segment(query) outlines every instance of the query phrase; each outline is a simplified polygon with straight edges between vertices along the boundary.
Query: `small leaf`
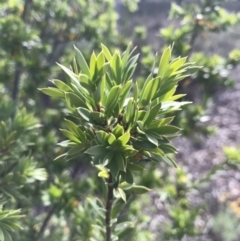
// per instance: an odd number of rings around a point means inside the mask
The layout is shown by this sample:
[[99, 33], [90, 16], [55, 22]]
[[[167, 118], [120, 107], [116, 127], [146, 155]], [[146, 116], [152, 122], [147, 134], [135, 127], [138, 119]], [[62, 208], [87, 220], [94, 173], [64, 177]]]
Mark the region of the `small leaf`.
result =
[[116, 105], [118, 100], [118, 98], [119, 94], [121, 89], [120, 86], [114, 86], [110, 91], [107, 98], [105, 106], [105, 111], [108, 116]]
[[163, 77], [164, 73], [165, 72], [167, 67], [169, 64], [171, 56], [171, 50], [170, 45], [169, 47], [165, 49], [163, 53], [160, 61], [159, 66], [158, 76]]
[[123, 86], [119, 95], [119, 99], [118, 102], [121, 110], [122, 106], [123, 108], [124, 102], [126, 99], [131, 88], [132, 82], [132, 80], [128, 80], [130, 81], [126, 82], [124, 86]]
[[152, 190], [150, 189], [149, 189], [146, 187], [137, 185], [133, 185], [131, 189], [131, 191], [135, 193], [136, 194], [143, 194], [148, 192]]
[[109, 61], [112, 59], [112, 56], [110, 52], [106, 46], [102, 44], [101, 43], [103, 53], [104, 53], [105, 58]]
[[108, 137], [108, 141], [109, 145], [111, 145], [115, 142], [116, 138], [111, 132]]
[[116, 136], [114, 137], [118, 138], [124, 134], [124, 130], [122, 126], [118, 124], [116, 126], [112, 131], [112, 133]]
[[66, 102], [67, 102], [69, 106], [73, 108], [81, 107], [85, 106], [83, 107], [87, 107], [86, 103], [80, 98], [75, 94], [71, 92], [66, 92], [65, 95]]
[[131, 172], [128, 168], [126, 171], [125, 177], [125, 181], [130, 184], [133, 184], [133, 180], [134, 182], [133, 177]]
[[144, 169], [142, 166], [131, 163], [128, 163], [127, 165], [127, 169], [129, 169], [131, 171], [143, 171]]
[[108, 179], [109, 177], [109, 173], [104, 171], [102, 171], [98, 173], [98, 176], [104, 178]]
[[56, 88], [49, 87], [47, 88], [40, 88], [39, 90], [45, 94], [50, 96], [53, 97], [59, 97], [63, 98], [65, 96], [64, 92]]
[[120, 188], [117, 189], [121, 197], [124, 201], [125, 203], [126, 201], [126, 195], [124, 191]]
[[119, 140], [117, 141], [120, 141], [121, 145], [126, 145], [128, 142], [130, 138], [130, 133], [126, 133], [117, 139]]
[[71, 132], [67, 130], [61, 129], [60, 128], [61, 131], [64, 135], [65, 136], [71, 140], [77, 143], [81, 144], [81, 141]]
[[109, 164], [112, 160], [114, 155], [114, 152], [113, 151], [109, 151], [104, 157], [102, 161], [102, 165], [105, 166]]
[[81, 108], [76, 109], [78, 110], [78, 112], [83, 119], [89, 122], [90, 120], [90, 111], [88, 109], [80, 107]]
[[90, 71], [85, 59], [79, 49], [78, 50], [76, 46], [74, 46], [74, 47], [76, 51], [76, 57], [77, 63], [78, 63], [83, 74], [87, 75], [90, 79]]
[[155, 137], [148, 133], [145, 134], [148, 140], [149, 141], [155, 145], [157, 148], [158, 144], [158, 141]]
[[67, 84], [60, 80], [55, 79], [51, 81], [61, 90], [65, 92], [72, 92], [73, 91]]
[[180, 131], [181, 129], [178, 128], [178, 127], [170, 125], [166, 126], [163, 126], [156, 129], [151, 129], [151, 131], [155, 132], [160, 135], [170, 135]]
[[114, 158], [113, 158], [116, 163], [118, 166], [119, 170], [126, 171], [126, 161], [124, 157], [121, 153], [115, 153]]
[[140, 104], [143, 106], [145, 106], [149, 104], [149, 103], [153, 98], [160, 86], [160, 82], [161, 83], [159, 78], [154, 78], [156, 79], [152, 79], [147, 85], [145, 89], [144, 88], [140, 99]]
[[147, 120], [143, 120], [145, 126], [149, 125], [159, 113], [161, 106], [161, 102], [156, 105], [152, 107], [152, 105], [150, 111], [150, 112], [146, 119]]
[[99, 142], [103, 144], [103, 145], [107, 145], [108, 143], [108, 133], [107, 133], [104, 131], [101, 130], [96, 132], [96, 136]]

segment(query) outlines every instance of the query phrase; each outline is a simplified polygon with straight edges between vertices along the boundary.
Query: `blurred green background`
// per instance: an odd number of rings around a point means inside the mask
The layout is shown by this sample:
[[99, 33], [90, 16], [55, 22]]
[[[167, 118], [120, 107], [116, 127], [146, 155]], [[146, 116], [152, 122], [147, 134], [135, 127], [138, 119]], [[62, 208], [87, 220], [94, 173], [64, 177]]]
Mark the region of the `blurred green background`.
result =
[[[165, 46], [174, 44], [174, 57], [188, 55], [189, 60], [202, 67], [189, 78], [184, 79], [178, 87], [178, 93], [188, 93], [184, 99], [194, 103], [186, 106], [181, 113], [176, 113], [175, 124], [181, 126], [183, 136], [174, 142], [180, 151], [175, 157], [181, 169], [168, 168], [164, 165], [158, 166], [149, 165], [147, 170], [135, 181], [154, 190], [140, 197], [133, 196], [119, 216], [120, 221], [130, 220], [135, 223], [135, 227], [129, 227], [121, 236], [121, 240], [142, 241], [153, 240], [240, 241], [240, 178], [239, 174], [240, 152], [240, 67], [240, 1], [203, 0], [199, 1], [127, 0], [0, 0], [0, 202], [4, 209], [21, 210], [24, 215], [20, 222], [22, 229], [10, 233], [15, 241], [58, 241], [92, 240], [96, 228], [92, 226], [97, 216], [91, 200], [102, 192], [96, 172], [92, 169], [86, 156], [68, 161], [54, 159], [64, 151], [64, 147], [56, 145], [64, 139], [58, 128], [64, 127], [63, 118], [69, 113], [63, 102], [51, 100], [37, 89], [51, 85], [50, 79], [64, 79], [65, 76], [55, 62], [70, 66], [73, 56], [73, 45], [77, 45], [88, 61], [93, 50], [98, 52], [102, 43], [110, 48], [124, 50], [131, 41], [140, 53], [140, 59], [135, 78], [144, 81], [154, 62]], [[0, 212], [0, 229], [4, 229], [4, 215]]]

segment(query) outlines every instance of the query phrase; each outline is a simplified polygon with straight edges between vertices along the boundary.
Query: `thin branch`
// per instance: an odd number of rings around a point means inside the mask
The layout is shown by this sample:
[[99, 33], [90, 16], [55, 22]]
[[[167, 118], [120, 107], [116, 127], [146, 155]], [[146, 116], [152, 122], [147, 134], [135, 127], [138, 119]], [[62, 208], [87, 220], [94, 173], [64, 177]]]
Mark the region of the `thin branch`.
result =
[[109, 174], [108, 183], [108, 192], [106, 206], [106, 216], [105, 220], [106, 230], [106, 241], [111, 241], [111, 222], [110, 224], [111, 218], [111, 214], [113, 198], [113, 189], [112, 178], [111, 174]]

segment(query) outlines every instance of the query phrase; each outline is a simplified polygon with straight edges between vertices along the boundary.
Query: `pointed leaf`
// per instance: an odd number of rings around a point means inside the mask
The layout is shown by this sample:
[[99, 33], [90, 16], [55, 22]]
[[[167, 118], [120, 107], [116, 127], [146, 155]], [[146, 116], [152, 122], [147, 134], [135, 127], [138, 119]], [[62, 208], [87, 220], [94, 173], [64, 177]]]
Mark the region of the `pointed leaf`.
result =
[[74, 47], [76, 51], [76, 57], [77, 63], [78, 63], [83, 74], [87, 75], [90, 79], [90, 71], [85, 59], [79, 49], [78, 50], [76, 46], [74, 46]]

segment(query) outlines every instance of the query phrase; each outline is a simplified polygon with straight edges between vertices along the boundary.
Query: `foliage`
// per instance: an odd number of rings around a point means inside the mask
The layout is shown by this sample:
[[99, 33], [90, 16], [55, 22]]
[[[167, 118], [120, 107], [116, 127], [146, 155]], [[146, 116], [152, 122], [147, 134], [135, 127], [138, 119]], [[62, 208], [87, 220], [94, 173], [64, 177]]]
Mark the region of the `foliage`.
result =
[[[68, 81], [52, 80], [56, 87], [41, 88], [42, 92], [52, 97], [65, 99], [69, 112], [69, 118], [65, 120], [67, 128], [60, 131], [69, 139], [59, 144], [70, 148], [67, 152], [59, 157], [67, 160], [77, 156], [83, 152], [92, 157], [91, 163], [99, 170], [98, 176], [106, 180], [107, 192], [105, 206], [101, 201], [94, 209], [99, 215], [99, 221], [96, 229], [100, 231], [97, 239], [118, 240], [119, 233], [130, 224], [116, 223], [119, 212], [119, 201], [114, 202], [112, 207], [113, 196], [127, 202], [130, 193], [141, 194], [148, 191], [147, 187], [135, 185], [132, 174], [143, 170], [145, 161], [164, 162], [172, 166], [177, 167], [176, 163], [167, 155], [171, 153], [175, 153], [176, 149], [168, 142], [177, 136], [180, 129], [170, 124], [174, 117], [165, 117], [165, 115], [179, 110], [181, 106], [188, 102], [176, 102], [184, 95], [174, 95], [179, 81], [187, 76], [188, 69], [193, 67], [190, 63], [186, 63], [186, 58], [171, 59], [171, 47], [166, 48], [159, 62], [157, 75], [150, 73], [142, 88], [138, 89], [138, 83], [133, 84], [131, 78], [136, 67], [138, 55], [132, 56], [134, 50], [129, 46], [123, 54], [117, 51], [112, 54], [106, 46], [102, 45], [102, 51], [97, 55], [93, 53], [88, 64], [79, 50], [75, 46], [76, 55], [70, 69], [58, 64], [70, 79]], [[113, 229], [114, 236], [110, 233]], [[137, 164], [141, 161], [142, 165]], [[92, 240], [97, 240], [93, 237]]]
[[[38, 121], [32, 114], [28, 114], [24, 108], [17, 109], [4, 92], [1, 92], [0, 113], [0, 117], [1, 121], [0, 126], [0, 162], [1, 168], [0, 177], [1, 175], [0, 184], [0, 190], [4, 199], [11, 199], [4, 202], [5, 206], [10, 208], [25, 207], [24, 203], [28, 203], [30, 201], [25, 197], [32, 195], [37, 184], [37, 182], [46, 180], [47, 176], [46, 172], [43, 168], [39, 168], [36, 162], [31, 155], [30, 150], [34, 144], [31, 139], [37, 135], [37, 130], [39, 127]], [[20, 226], [15, 222], [22, 217], [19, 213], [19, 210], [4, 210], [0, 210], [1, 219], [0, 228], [1, 240], [11, 240], [9, 233], [16, 231]], [[24, 191], [26, 196], [20, 194]]]

